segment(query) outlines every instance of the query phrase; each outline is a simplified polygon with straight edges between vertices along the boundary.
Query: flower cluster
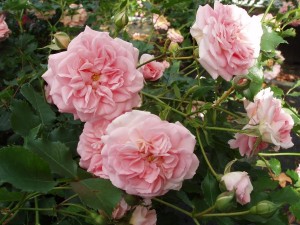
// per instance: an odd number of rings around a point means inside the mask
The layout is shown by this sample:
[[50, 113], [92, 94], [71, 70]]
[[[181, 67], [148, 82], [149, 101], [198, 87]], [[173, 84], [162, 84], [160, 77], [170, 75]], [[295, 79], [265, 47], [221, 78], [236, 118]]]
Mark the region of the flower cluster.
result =
[[[140, 98], [138, 92], [143, 88], [143, 76], [136, 68], [138, 52], [132, 45], [119, 39], [113, 39], [106, 33], [96, 32], [87, 27], [85, 31], [71, 41], [66, 51], [49, 56], [49, 68], [43, 76], [48, 85], [46, 89], [49, 97], [61, 112], [73, 113], [74, 117], [86, 122], [78, 144], [77, 152], [81, 156], [79, 165], [99, 177], [110, 179], [113, 184], [131, 194], [147, 197], [152, 197], [165, 194], [169, 190], [180, 190], [183, 180], [192, 178], [199, 164], [197, 157], [193, 152], [195, 145], [195, 138], [182, 124], [163, 121], [157, 116], [144, 111], [130, 110], [140, 105]], [[144, 77], [156, 80], [162, 75], [165, 66], [157, 62], [152, 62], [141, 67]]]

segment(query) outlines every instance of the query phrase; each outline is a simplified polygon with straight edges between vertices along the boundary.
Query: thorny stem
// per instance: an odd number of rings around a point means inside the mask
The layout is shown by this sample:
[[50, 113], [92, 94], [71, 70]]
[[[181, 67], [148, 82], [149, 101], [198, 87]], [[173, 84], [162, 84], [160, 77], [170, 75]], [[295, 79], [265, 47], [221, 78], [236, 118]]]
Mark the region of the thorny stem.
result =
[[196, 129], [196, 134], [198, 142], [199, 143], [202, 154], [211, 172], [219, 182], [220, 178], [220, 177], [213, 168], [208, 158], [207, 157], [204, 149], [203, 146], [200, 136], [199, 131], [200, 130]]
[[173, 108], [164, 102], [162, 101], [157, 97], [148, 93], [141, 91], [141, 92], [143, 95], [153, 99], [165, 106], [169, 108], [173, 111], [182, 116], [186, 117], [186, 114], [180, 111]]
[[231, 86], [230, 89], [229, 89], [225, 92], [223, 94], [213, 105], [213, 107], [217, 107], [218, 106], [231, 94], [234, 90], [234, 86]]
[[205, 126], [201, 126], [202, 129], [211, 130], [226, 131], [234, 133], [242, 133], [247, 134], [250, 132], [247, 130], [242, 130], [229, 128], [215, 127]]

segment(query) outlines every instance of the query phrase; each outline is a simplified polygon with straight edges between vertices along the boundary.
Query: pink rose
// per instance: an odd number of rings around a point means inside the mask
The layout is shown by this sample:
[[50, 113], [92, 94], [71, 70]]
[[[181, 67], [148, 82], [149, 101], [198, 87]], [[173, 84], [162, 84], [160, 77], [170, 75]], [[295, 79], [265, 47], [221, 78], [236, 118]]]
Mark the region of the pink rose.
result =
[[264, 70], [264, 79], [268, 81], [269, 81], [277, 77], [280, 73], [281, 69], [281, 65], [277, 63], [276, 63], [268, 70], [269, 69]]
[[156, 225], [157, 218], [156, 213], [157, 212], [153, 209], [154, 210], [150, 210], [146, 207], [142, 206], [137, 206], [134, 211], [131, 217], [129, 224], [134, 225]]
[[102, 150], [103, 166], [104, 173], [107, 174], [113, 185], [126, 191], [127, 193], [144, 197], [152, 197], [162, 195], [172, 189], [177, 191], [182, 187], [182, 182], [186, 179], [191, 179], [194, 175], [199, 164], [199, 161], [194, 153], [195, 141], [195, 137], [184, 127], [179, 123], [170, 123], [166, 121], [162, 121], [159, 117], [148, 112], [133, 110], [132, 112], [128, 112], [120, 116], [111, 122], [106, 129], [106, 133], [102, 138], [104, 145]]
[[228, 143], [232, 149], [239, 148], [239, 151], [241, 155], [242, 156], [247, 155], [245, 156], [249, 157], [268, 147], [268, 144], [264, 142], [260, 142], [256, 148], [255, 150], [254, 147], [256, 146], [254, 146], [257, 140], [257, 137], [249, 136], [245, 134], [241, 134], [237, 133], [234, 137], [236, 139], [230, 139]]
[[234, 75], [243, 75], [248, 73], [248, 69], [254, 65], [256, 59], [259, 55], [261, 37], [263, 33], [260, 19], [256, 16], [250, 17], [245, 10], [234, 5], [224, 5], [218, 2], [215, 2], [213, 10], [209, 5], [200, 6], [197, 12], [196, 21], [190, 30], [191, 34], [196, 40], [199, 46], [199, 62], [215, 80], [219, 75], [228, 81], [231, 80]]
[[[139, 70], [143, 75], [146, 81], [147, 80], [154, 81], [159, 79], [163, 74], [165, 70], [165, 69], [169, 67], [169, 65], [166, 61], [162, 62], [157, 62], [156, 60], [148, 63], [139, 68]], [[154, 55], [144, 54], [140, 57], [140, 64], [144, 63], [154, 58]]]
[[183, 42], [184, 39], [179, 30], [176, 30], [172, 28], [167, 31], [167, 36], [172, 42], [179, 43]]
[[153, 21], [154, 27], [157, 30], [168, 30], [168, 28], [170, 25], [170, 24], [167, 20], [163, 15], [153, 14], [152, 23]]
[[0, 15], [0, 41], [3, 41], [8, 38], [11, 32], [8, 27], [5, 21], [5, 19], [4, 15]]
[[275, 145], [277, 150], [281, 147], [286, 149], [293, 146], [292, 139], [290, 134], [292, 127], [293, 129], [294, 122], [291, 116], [282, 108], [280, 100], [273, 97], [273, 92], [268, 88], [260, 91], [255, 97], [253, 102], [245, 102], [245, 108], [247, 112], [248, 117], [250, 118], [249, 125], [253, 127], [258, 129], [262, 139], [262, 141], [273, 144]]
[[138, 57], [138, 50], [129, 43], [117, 38], [111, 38], [108, 33], [95, 31], [86, 26], [85, 30], [71, 41], [66, 51], [50, 55], [48, 69], [42, 77], [48, 84], [50, 88], [50, 95], [54, 103], [58, 108], [60, 112], [73, 113], [75, 119], [79, 118], [80, 120], [85, 121], [95, 119], [105, 119], [110, 120], [129, 110], [140, 105], [141, 100], [138, 93], [143, 87], [143, 76], [136, 68]]
[[64, 26], [74, 27], [79, 26], [84, 26], [86, 21], [88, 17], [88, 15], [86, 11], [83, 7], [82, 4], [76, 5], [78, 4], [70, 4], [69, 7], [72, 10], [66, 10], [63, 14], [63, 15], [60, 21], [61, 22], [65, 25]]
[[107, 126], [110, 122], [106, 120], [97, 120], [95, 121], [90, 121], [86, 122], [78, 144], [77, 151], [80, 157], [79, 165], [83, 168], [97, 176], [104, 178], [109, 178], [103, 173], [102, 166], [102, 158], [101, 153], [103, 146], [102, 137], [104, 133]]
[[250, 193], [252, 192], [253, 188], [249, 177], [247, 172], [232, 172], [225, 174], [221, 179], [224, 183], [228, 191], [234, 191], [236, 196], [236, 201], [242, 205], [246, 204], [250, 202]]
[[131, 208], [126, 202], [123, 197], [120, 202], [118, 204], [114, 210], [112, 214], [112, 218], [115, 219], [121, 219]]

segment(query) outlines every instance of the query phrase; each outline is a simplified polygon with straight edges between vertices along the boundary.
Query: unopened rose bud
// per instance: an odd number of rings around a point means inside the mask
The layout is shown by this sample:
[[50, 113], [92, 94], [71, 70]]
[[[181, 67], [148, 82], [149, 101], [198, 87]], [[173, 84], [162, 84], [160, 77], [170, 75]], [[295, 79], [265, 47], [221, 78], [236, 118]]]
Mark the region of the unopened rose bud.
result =
[[267, 218], [272, 216], [277, 210], [279, 207], [279, 205], [269, 201], [265, 200], [260, 202], [257, 205], [250, 208], [250, 213], [259, 215]]
[[168, 48], [169, 51], [174, 55], [176, 55], [177, 51], [178, 51], [179, 47], [178, 43], [174, 42], [171, 42]]
[[69, 35], [64, 32], [58, 32], [54, 34], [54, 43], [61, 49], [66, 49], [68, 46], [70, 42], [71, 41]]
[[215, 208], [220, 211], [223, 212], [229, 211], [232, 207], [233, 205], [233, 201], [232, 201], [235, 195], [234, 192], [223, 192], [217, 197], [215, 205]]
[[115, 25], [117, 28], [118, 29], [120, 30], [125, 27], [128, 23], [129, 19], [128, 20], [127, 10], [125, 9], [115, 15], [115, 17], [114, 21]]
[[236, 76], [233, 80], [233, 84], [235, 89], [238, 90], [244, 90], [248, 88], [251, 82], [249, 79], [244, 76]]

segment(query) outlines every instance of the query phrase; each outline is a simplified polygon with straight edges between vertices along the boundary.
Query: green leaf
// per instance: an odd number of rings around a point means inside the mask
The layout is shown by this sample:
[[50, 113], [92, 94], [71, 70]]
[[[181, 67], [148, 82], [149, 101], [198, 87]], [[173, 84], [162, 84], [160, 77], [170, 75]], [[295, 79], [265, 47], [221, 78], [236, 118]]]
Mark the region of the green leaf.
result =
[[72, 159], [72, 155], [68, 148], [63, 144], [59, 142], [51, 142], [47, 140], [41, 139], [37, 139], [35, 140], [29, 140], [27, 144], [27, 147], [35, 152], [48, 163], [52, 171], [53, 172], [65, 177], [72, 178], [76, 178], [77, 176], [77, 163]]
[[2, 108], [0, 110], [0, 131], [5, 131], [11, 129], [10, 119], [11, 115], [11, 113], [7, 111]]
[[79, 139], [79, 137], [82, 131], [82, 128], [77, 126], [78, 127], [74, 126], [70, 125], [72, 126], [66, 128], [64, 127], [60, 127], [53, 129], [49, 135], [49, 140], [53, 142], [58, 141], [63, 143], [70, 149], [74, 156], [76, 152], [77, 146]]
[[274, 95], [274, 97], [278, 97], [281, 98], [284, 94], [283, 90], [280, 88], [276, 86], [271, 86], [271, 90], [273, 91]]
[[27, 6], [27, 1], [25, 0], [7, 0], [5, 3], [3, 8], [6, 10], [12, 10], [12, 11], [25, 9]]
[[18, 100], [16, 100], [12, 102], [11, 108], [12, 112], [11, 119], [11, 125], [14, 131], [18, 134], [22, 135], [23, 137], [28, 135], [31, 129], [39, 125], [39, 118], [35, 115], [34, 114], [29, 105], [24, 101]]
[[299, 180], [299, 176], [297, 172], [293, 170], [288, 169], [286, 172], [286, 176], [287, 174], [293, 181], [293, 183], [297, 182]]
[[275, 51], [279, 44], [284, 43], [288, 43], [280, 36], [270, 27], [263, 25], [263, 34], [261, 40], [261, 50], [264, 51], [268, 52]]
[[9, 191], [5, 188], [1, 188], [0, 191], [0, 202], [9, 202], [22, 200], [20, 199], [22, 198], [24, 194], [20, 192], [11, 192]]
[[273, 158], [269, 160], [269, 163], [270, 167], [274, 173], [276, 175], [274, 176], [279, 176], [279, 175], [281, 172], [281, 165], [280, 161], [275, 158]]
[[297, 220], [300, 220], [300, 202], [298, 202], [296, 203], [292, 205], [291, 205], [289, 209], [291, 213], [295, 216]]
[[111, 215], [116, 205], [120, 202], [122, 195], [122, 191], [119, 189], [113, 186], [109, 180], [102, 179], [98, 178], [88, 179], [77, 182], [70, 183], [73, 189], [79, 196], [82, 202], [91, 208], [104, 210], [108, 214], [106, 215]]
[[45, 125], [49, 124], [56, 119], [55, 114], [52, 110], [50, 106], [41, 95], [41, 94], [36, 92], [30, 84], [26, 84], [24, 85], [23, 85], [20, 92], [31, 104], [36, 111], [40, 119], [42, 124]]
[[300, 96], [300, 92], [291, 92], [293, 93], [288, 94], [289, 96], [294, 97], [299, 97]]
[[202, 192], [204, 193], [204, 198], [206, 203], [210, 206], [214, 205], [215, 201], [217, 197], [220, 193], [220, 192], [219, 188], [218, 183], [214, 177], [209, 173], [207, 173], [207, 174], [203, 181], [201, 185]]
[[281, 189], [277, 191], [272, 191], [274, 192], [270, 193], [270, 201], [274, 202], [275, 203], [287, 203], [291, 205], [294, 204], [298, 203], [300, 200], [300, 194], [295, 190], [292, 187], [288, 186], [286, 187]]
[[0, 149], [0, 182], [6, 182], [10, 183], [14, 186], [24, 191], [34, 191], [46, 193], [54, 187], [56, 183], [52, 178], [50, 169], [47, 163], [35, 154], [28, 150], [21, 147], [9, 147]]
[[254, 96], [261, 90], [263, 82], [263, 71], [261, 67], [260, 67], [255, 66], [250, 69], [248, 75], [245, 77], [251, 81], [249, 86], [248, 89], [244, 90], [243, 89], [243, 94], [247, 99], [252, 100], [253, 100]]

